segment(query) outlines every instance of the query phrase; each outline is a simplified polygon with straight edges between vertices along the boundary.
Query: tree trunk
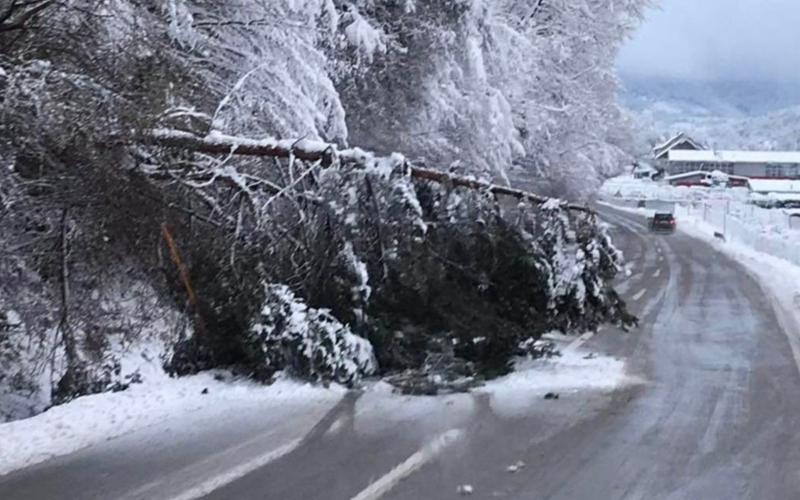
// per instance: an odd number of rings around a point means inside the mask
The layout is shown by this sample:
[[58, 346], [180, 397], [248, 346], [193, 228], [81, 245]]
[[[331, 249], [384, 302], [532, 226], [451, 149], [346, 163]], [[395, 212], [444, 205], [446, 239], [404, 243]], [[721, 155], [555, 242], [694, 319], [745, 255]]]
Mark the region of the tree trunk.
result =
[[68, 401], [78, 396], [86, 393], [88, 389], [84, 363], [79, 351], [77, 339], [70, 323], [69, 252], [69, 209], [62, 210], [60, 242], [61, 264], [60, 294], [61, 304], [61, 315], [59, 327], [64, 348], [67, 367], [65, 372], [59, 381], [54, 396], [54, 402], [59, 403]]
[[[408, 175], [412, 178], [476, 190], [482, 190], [492, 194], [509, 196], [536, 204], [543, 204], [551, 199], [528, 192], [481, 181], [473, 178], [453, 175], [436, 170], [420, 168], [413, 165], [400, 155], [384, 158], [380, 158], [356, 148], [340, 151], [335, 144], [303, 140], [252, 139], [215, 134], [204, 137], [197, 136], [187, 132], [163, 129], [154, 131], [145, 138], [144, 142], [150, 145], [179, 149], [210, 154], [228, 154], [252, 156], [286, 158], [293, 157], [308, 161], [319, 161], [328, 166], [337, 160], [344, 164], [354, 164], [363, 166], [385, 164], [395, 165], [396, 172]], [[559, 203], [561, 209], [586, 213], [593, 213], [590, 209], [584, 206]]]

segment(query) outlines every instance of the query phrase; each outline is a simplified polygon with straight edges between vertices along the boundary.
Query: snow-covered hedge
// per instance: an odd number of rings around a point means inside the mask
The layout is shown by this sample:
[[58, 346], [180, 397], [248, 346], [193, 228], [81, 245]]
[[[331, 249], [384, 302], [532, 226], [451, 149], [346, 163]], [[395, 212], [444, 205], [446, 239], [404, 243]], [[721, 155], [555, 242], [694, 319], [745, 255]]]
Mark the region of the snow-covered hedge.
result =
[[311, 308], [284, 285], [265, 285], [266, 297], [258, 318], [250, 330], [249, 340], [253, 348], [260, 354], [256, 359], [258, 364], [252, 368], [270, 377], [275, 371], [285, 370], [297, 377], [314, 381], [332, 381], [350, 385], [358, 381], [362, 376], [374, 374], [376, 367], [372, 346], [367, 340], [352, 333], [349, 327], [339, 322], [326, 310]]

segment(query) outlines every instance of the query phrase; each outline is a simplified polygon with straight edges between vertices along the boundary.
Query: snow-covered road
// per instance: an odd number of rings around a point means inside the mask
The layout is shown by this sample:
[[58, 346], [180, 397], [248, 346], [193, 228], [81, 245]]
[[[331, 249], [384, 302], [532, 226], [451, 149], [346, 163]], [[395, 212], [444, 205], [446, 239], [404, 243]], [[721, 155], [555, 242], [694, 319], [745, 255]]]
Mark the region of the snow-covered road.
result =
[[[207, 439], [177, 439], [151, 430], [147, 441], [137, 433], [0, 478], [0, 499], [187, 499], [376, 500], [455, 498], [468, 493], [477, 498], [593, 499], [800, 498], [800, 379], [790, 343], [773, 308], [773, 301], [745, 268], [701, 239], [681, 234], [654, 237], [647, 233], [642, 217], [604, 210], [603, 217], [613, 225], [615, 236], [630, 262], [620, 289], [642, 321], [642, 327], [628, 335], [608, 329], [575, 345], [559, 366], [518, 375], [473, 394], [431, 398], [403, 398], [388, 394], [383, 384], [333, 402], [266, 416], [264, 426], [220, 412], [218, 425], [196, 427], [208, 431]], [[551, 389], [559, 394], [559, 399], [544, 400], [543, 393]], [[584, 359], [589, 352], [599, 352], [606, 357]]]

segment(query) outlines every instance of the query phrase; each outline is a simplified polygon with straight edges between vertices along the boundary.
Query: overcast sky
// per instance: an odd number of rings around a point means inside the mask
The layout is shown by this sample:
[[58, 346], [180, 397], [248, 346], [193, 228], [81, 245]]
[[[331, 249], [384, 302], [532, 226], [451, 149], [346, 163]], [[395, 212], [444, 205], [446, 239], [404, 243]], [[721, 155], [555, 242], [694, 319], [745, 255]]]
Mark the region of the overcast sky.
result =
[[619, 67], [623, 74], [666, 76], [704, 80], [738, 79], [800, 82], [800, 0], [660, 0], [661, 7], [649, 11], [646, 20], [620, 54]]

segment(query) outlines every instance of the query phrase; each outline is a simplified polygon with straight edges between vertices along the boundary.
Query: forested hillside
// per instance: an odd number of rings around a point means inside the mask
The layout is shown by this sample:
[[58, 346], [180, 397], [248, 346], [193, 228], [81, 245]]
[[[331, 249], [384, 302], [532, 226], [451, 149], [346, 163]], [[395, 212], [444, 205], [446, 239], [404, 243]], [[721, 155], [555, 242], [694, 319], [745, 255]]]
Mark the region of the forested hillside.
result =
[[634, 121], [639, 131], [637, 153], [645, 157], [649, 156], [654, 146], [681, 132], [685, 133], [712, 149], [733, 150], [796, 151], [800, 146], [800, 107], [792, 107], [760, 116], [731, 118], [732, 117], [703, 117], [684, 115], [672, 119], [658, 118], [652, 113], [646, 111], [635, 116]]
[[643, 0], [62, 0], [2, 0], [0, 8], [0, 417], [17, 418], [86, 393], [122, 389], [146, 375], [141, 359], [179, 375], [222, 366], [268, 382], [277, 370], [312, 380], [353, 383], [366, 374], [412, 371], [452, 378], [505, 374], [512, 356], [534, 349], [534, 341], [549, 330], [584, 331], [604, 322], [631, 322], [611, 285], [619, 256], [592, 214], [557, 201], [499, 188], [521, 177], [536, 194], [580, 201], [627, 158], [632, 136], [615, 99], [614, 55], [641, 12]]
[[675, 80], [656, 77], [648, 78], [627, 75], [624, 79], [624, 87], [620, 95], [621, 103], [631, 114], [635, 123], [637, 146], [636, 154], [647, 161], [653, 147], [682, 131], [711, 148], [726, 150], [796, 150], [798, 146], [798, 116], [800, 112], [796, 105], [800, 98], [797, 85], [785, 82], [734, 80], [710, 81]]

